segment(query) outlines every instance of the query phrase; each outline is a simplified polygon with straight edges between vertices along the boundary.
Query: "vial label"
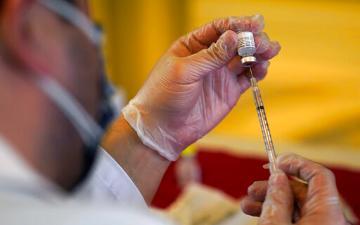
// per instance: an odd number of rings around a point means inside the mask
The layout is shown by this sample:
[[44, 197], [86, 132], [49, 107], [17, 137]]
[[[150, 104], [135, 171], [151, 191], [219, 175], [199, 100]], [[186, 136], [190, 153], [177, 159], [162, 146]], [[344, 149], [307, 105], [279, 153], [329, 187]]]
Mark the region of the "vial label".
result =
[[252, 32], [240, 32], [238, 35], [238, 54], [241, 56], [251, 56], [255, 54], [256, 50], [254, 38]]

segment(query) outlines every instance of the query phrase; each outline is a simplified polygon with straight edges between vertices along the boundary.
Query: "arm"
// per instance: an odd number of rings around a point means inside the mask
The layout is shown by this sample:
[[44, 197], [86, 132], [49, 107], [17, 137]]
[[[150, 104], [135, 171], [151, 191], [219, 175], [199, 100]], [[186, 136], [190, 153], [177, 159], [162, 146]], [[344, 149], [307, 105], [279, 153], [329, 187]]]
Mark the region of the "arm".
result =
[[115, 124], [109, 129], [102, 143], [102, 145], [113, 158], [118, 162], [131, 178], [142, 194], [146, 202], [149, 204], [157, 190], [163, 176], [170, 163], [171, 162], [162, 157], [154, 151], [151, 150], [141, 142], [137, 135], [122, 116], [121, 116]]

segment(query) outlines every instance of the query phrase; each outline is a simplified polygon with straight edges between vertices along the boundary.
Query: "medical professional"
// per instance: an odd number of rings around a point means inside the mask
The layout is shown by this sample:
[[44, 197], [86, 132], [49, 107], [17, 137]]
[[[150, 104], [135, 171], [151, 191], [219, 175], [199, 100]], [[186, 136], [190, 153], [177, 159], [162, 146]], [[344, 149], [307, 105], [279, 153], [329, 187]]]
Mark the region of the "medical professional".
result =
[[137, 95], [124, 109], [120, 117], [116, 119], [110, 103], [112, 89], [103, 72], [103, 63], [100, 51], [101, 35], [89, 20], [86, 0], [3, 0], [0, 4], [0, 135], [0, 224], [168, 224], [169, 222], [150, 214], [146, 206], [151, 200], [170, 162], [176, 159], [183, 149], [207, 133], [223, 119], [236, 103], [241, 94], [249, 87], [244, 68], [236, 54], [236, 32], [244, 30], [255, 32], [258, 45], [257, 56], [260, 60], [254, 68], [255, 75], [259, 80], [265, 76], [270, 59], [280, 51], [278, 42], [271, 42], [263, 31], [263, 20], [261, 16], [227, 18], [214, 21], [183, 37], [174, 43], [155, 66], [148, 79]]

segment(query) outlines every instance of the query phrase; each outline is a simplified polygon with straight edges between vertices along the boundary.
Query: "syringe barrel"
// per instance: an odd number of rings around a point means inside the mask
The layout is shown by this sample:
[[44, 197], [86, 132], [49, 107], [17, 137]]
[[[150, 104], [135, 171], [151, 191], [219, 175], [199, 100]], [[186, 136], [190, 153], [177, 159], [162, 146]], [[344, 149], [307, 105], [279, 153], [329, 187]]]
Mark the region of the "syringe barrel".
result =
[[267, 153], [270, 165], [270, 172], [272, 173], [276, 171], [277, 170], [276, 161], [276, 155], [271, 135], [270, 130], [268, 123], [264, 106], [259, 87], [258, 87], [257, 83], [256, 78], [252, 76], [250, 79], [250, 81], [252, 88], [253, 95], [259, 120], [262, 133], [266, 151]]

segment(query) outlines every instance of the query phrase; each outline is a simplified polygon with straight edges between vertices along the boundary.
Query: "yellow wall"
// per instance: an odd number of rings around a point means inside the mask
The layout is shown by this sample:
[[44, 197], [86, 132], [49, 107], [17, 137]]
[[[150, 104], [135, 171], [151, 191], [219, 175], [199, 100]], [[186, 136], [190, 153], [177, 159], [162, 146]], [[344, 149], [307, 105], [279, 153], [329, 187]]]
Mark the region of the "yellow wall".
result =
[[95, 19], [101, 23], [106, 32], [106, 48], [105, 48], [108, 64], [109, 73], [115, 83], [125, 88], [129, 99], [135, 95], [159, 57], [163, 54], [173, 41], [184, 32], [185, 22], [182, 18], [185, 14], [185, 5], [182, 1], [172, 0], [129, 0], [125, 1], [119, 0], [92, 0], [92, 9]]
[[[304, 143], [314, 145], [329, 145], [341, 147], [360, 148], [360, 56], [360, 1], [293, 0], [295, 1], [267, 0], [248, 1], [240, 0], [193, 0], [189, 1], [161, 0], [134, 0], [130, 1], [104, 0], [93, 0], [93, 8], [97, 19], [102, 22], [108, 35], [106, 52], [111, 75], [114, 81], [126, 89], [130, 98], [135, 94], [158, 57], [162, 54], [176, 37], [215, 18], [233, 15], [246, 15], [260, 13], [264, 15], [266, 20], [266, 30], [272, 38], [281, 42], [283, 48], [281, 54], [273, 61], [267, 78], [261, 85], [270, 124], [275, 142]], [[215, 135], [223, 135], [261, 141], [257, 118], [252, 102], [251, 95], [247, 92], [232, 113], [211, 133]]]

